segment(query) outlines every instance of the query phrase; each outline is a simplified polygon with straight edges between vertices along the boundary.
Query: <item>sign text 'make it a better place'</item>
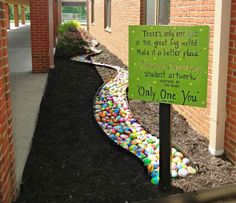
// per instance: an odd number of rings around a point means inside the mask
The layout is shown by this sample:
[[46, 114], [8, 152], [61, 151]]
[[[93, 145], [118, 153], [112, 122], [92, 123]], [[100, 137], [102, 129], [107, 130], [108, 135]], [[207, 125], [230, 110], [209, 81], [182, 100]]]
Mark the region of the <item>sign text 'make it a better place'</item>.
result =
[[129, 26], [129, 98], [141, 100], [154, 101], [161, 103], [166, 103], [192, 106], [205, 107], [207, 104], [207, 89], [208, 67], [209, 26]]

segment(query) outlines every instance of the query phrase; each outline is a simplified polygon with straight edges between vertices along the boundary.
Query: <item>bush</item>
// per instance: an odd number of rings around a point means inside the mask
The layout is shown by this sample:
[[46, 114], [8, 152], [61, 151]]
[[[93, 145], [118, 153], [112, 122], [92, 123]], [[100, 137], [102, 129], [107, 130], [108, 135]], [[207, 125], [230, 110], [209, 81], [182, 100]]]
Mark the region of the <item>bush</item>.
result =
[[66, 32], [71, 31], [69, 32], [74, 32], [78, 31], [79, 27], [80, 29], [80, 25], [79, 21], [73, 20], [71, 21], [69, 21], [61, 25], [60, 24], [59, 30], [59, 34], [61, 35], [65, 33]]
[[58, 39], [56, 56], [59, 57], [71, 57], [88, 53], [88, 45], [87, 41], [85, 41], [81, 35], [81, 33], [77, 30], [76, 32], [72, 31], [67, 31], [62, 34], [59, 35], [59, 39]]

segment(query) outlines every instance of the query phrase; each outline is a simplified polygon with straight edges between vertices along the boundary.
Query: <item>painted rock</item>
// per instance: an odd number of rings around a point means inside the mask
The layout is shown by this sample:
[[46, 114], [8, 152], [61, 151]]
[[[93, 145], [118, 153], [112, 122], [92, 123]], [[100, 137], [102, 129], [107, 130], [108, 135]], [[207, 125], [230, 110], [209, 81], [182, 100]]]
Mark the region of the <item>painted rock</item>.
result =
[[134, 133], [130, 134], [131, 139], [137, 139], [138, 136], [137, 133]]
[[117, 139], [117, 137], [113, 134], [112, 134], [108, 137], [111, 137], [109, 138], [113, 140], [113, 141]]
[[123, 134], [120, 135], [121, 139], [127, 139], [129, 137], [127, 135]]
[[177, 151], [175, 148], [172, 148], [172, 156], [174, 156]]
[[155, 170], [151, 172], [151, 176], [152, 178], [155, 177], [159, 177], [159, 171], [157, 170]]
[[151, 160], [149, 158], [145, 158], [143, 159], [144, 165], [145, 166], [146, 166], [150, 164], [151, 164]]
[[178, 170], [182, 168], [182, 163], [179, 162], [177, 165], [177, 168]]
[[159, 184], [159, 177], [153, 177], [151, 180], [152, 184], [157, 185]]
[[158, 159], [157, 158], [155, 154], [151, 154], [147, 157], [153, 162], [154, 162]]
[[130, 119], [131, 124], [133, 124], [137, 122], [136, 119], [132, 118], [133, 119]]
[[188, 165], [190, 162], [191, 161], [187, 158], [183, 158], [182, 161], [185, 165]]
[[125, 119], [123, 117], [119, 119], [120, 124], [121, 123], [125, 122]]
[[150, 173], [154, 170], [154, 166], [151, 164], [147, 166], [148, 173]]
[[196, 174], [197, 170], [196, 172], [196, 169], [192, 168], [194, 167], [188, 166], [187, 169], [190, 174]]
[[171, 174], [172, 178], [176, 178], [178, 175], [177, 171], [175, 170], [171, 170]]
[[187, 165], [185, 163], [181, 163], [181, 168], [186, 169], [187, 169]]
[[181, 158], [179, 159], [183, 159], [184, 156], [183, 155], [181, 152], [177, 152], [176, 151], [175, 156]]
[[121, 146], [126, 149], [128, 150], [129, 148], [127, 144], [126, 143], [122, 143]]
[[118, 138], [120, 135], [120, 133], [118, 132], [115, 134]]
[[129, 148], [130, 151], [135, 152], [136, 152], [138, 148], [137, 147], [136, 145], [131, 145]]
[[189, 173], [187, 169], [182, 169], [182, 168], [178, 170], [178, 175], [179, 177], [183, 177], [183, 178], [187, 176]]
[[147, 147], [145, 150], [145, 154], [148, 156], [154, 153], [154, 151], [151, 147]]
[[172, 162], [171, 164], [171, 168], [172, 170], [176, 170], [177, 168], [177, 167], [176, 163]]
[[141, 152], [139, 155], [140, 160], [141, 159], [145, 159], [146, 157], [146, 155], [145, 154]]
[[158, 169], [159, 167], [159, 160], [158, 160], [153, 163], [154, 169]]
[[111, 130], [110, 128], [110, 133], [113, 134], [115, 134], [117, 132], [113, 127]]
[[174, 163], [181, 162], [181, 159], [178, 157], [174, 157], [172, 160]]

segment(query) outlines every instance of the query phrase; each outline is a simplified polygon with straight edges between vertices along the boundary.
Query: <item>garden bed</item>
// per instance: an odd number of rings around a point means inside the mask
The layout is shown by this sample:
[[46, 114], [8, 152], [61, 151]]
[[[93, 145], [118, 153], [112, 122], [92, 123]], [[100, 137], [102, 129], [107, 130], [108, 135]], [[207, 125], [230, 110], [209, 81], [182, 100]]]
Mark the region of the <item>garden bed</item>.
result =
[[[71, 61], [70, 59], [62, 59], [56, 58], [55, 69], [50, 71], [46, 90], [41, 103], [39, 117], [33, 140], [32, 147], [24, 171], [22, 182], [22, 192], [17, 202], [114, 202], [137, 201], [155, 199], [167, 195], [158, 190], [157, 186], [152, 185], [145, 169], [141, 161], [133, 155], [111, 141], [96, 123], [93, 113], [94, 97], [98, 89], [103, 83], [108, 81], [115, 76], [116, 72], [111, 69]], [[172, 193], [177, 193], [183, 191], [193, 191], [208, 188], [236, 184], [236, 168], [224, 157], [213, 157], [208, 150], [208, 140], [194, 130], [178, 112], [173, 111], [172, 130], [172, 141], [183, 149], [199, 166], [199, 173], [185, 178], [172, 179], [173, 188]], [[141, 101], [129, 101], [131, 111], [141, 124], [153, 132], [158, 132], [158, 104]], [[124, 63], [100, 44], [98, 48], [102, 50], [101, 54], [91, 57], [94, 61], [118, 66], [127, 69]]]
[[[184, 117], [177, 112], [178, 111], [173, 110], [172, 117], [172, 139], [173, 143], [182, 148], [193, 160], [199, 167], [199, 173], [196, 175], [192, 175], [186, 178], [173, 179], [173, 185], [178, 187], [185, 191], [193, 191], [203, 189], [205, 188], [218, 187], [226, 185], [235, 184], [236, 182], [236, 167], [231, 164], [226, 158], [225, 156], [216, 157], [211, 155], [208, 149], [209, 144], [208, 139], [203, 136], [195, 131], [188, 123]], [[135, 116], [143, 126], [147, 127], [151, 132], [157, 132], [159, 127], [159, 104], [151, 102], [130, 100], [129, 103], [131, 110]], [[107, 50], [103, 45], [99, 45], [96, 49], [100, 49], [103, 51], [101, 54], [91, 57], [93, 61], [114, 65], [122, 67], [127, 69], [127, 66], [116, 56]], [[115, 76], [115, 71], [102, 67], [95, 67], [105, 82], [109, 80]]]

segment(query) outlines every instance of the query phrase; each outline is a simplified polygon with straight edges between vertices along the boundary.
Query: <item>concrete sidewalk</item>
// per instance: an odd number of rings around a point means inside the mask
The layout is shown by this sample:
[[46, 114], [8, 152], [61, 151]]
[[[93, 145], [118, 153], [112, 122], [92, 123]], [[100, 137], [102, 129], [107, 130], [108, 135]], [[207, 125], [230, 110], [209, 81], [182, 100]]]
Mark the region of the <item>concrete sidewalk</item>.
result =
[[27, 25], [26, 26], [20, 27], [17, 29], [12, 30], [8, 31], [8, 46], [9, 60], [10, 72], [26, 72], [26, 71], [30, 72], [32, 69], [31, 45], [30, 27], [31, 26]]
[[11, 95], [12, 99], [13, 117], [13, 131], [15, 139], [15, 153], [16, 167], [17, 189], [19, 189], [25, 164], [27, 159], [35, 129], [37, 121], [40, 104], [44, 91], [47, 79], [47, 74], [32, 74], [31, 50], [30, 27], [31, 26], [27, 25], [14, 30], [8, 31], [8, 50], [9, 54], [10, 76]]

